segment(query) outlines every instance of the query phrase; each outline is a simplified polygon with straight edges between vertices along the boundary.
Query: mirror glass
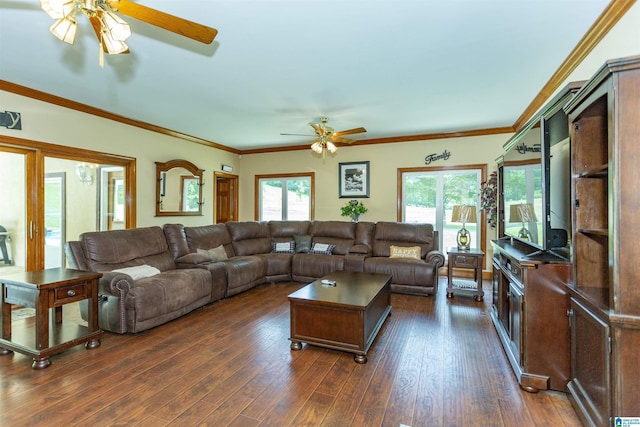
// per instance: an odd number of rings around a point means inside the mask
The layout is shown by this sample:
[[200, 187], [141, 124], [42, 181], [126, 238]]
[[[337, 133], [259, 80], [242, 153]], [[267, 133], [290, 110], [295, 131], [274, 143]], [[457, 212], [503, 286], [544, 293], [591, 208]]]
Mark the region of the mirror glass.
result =
[[173, 160], [165, 163], [160, 162], [156, 162], [156, 216], [169, 216], [202, 215], [202, 184], [203, 170], [186, 160]]
[[503, 183], [504, 213], [504, 233], [509, 236], [523, 240], [536, 247], [543, 249], [543, 223], [544, 219], [542, 177], [541, 152], [541, 135], [539, 126], [534, 126], [515, 141], [504, 155]]

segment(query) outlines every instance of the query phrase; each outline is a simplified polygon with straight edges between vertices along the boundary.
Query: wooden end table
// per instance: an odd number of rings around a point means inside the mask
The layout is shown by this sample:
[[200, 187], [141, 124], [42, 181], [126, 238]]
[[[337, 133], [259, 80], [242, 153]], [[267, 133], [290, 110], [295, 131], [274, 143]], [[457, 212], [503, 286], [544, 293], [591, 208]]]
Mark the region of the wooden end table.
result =
[[[482, 289], [482, 272], [484, 252], [478, 249], [460, 250], [456, 247], [448, 248], [448, 277], [447, 298], [453, 298], [454, 293], [473, 296], [476, 301], [483, 301], [484, 297], [484, 293]], [[459, 278], [453, 278], [453, 268], [470, 269], [474, 270], [474, 280], [470, 280]]]
[[[0, 278], [2, 297], [1, 301], [2, 313], [0, 320], [2, 335], [0, 339], [0, 355], [17, 352], [33, 356], [33, 369], [44, 369], [51, 364], [49, 357], [84, 342], [87, 350], [100, 346], [100, 338], [103, 333], [98, 327], [97, 307], [98, 299], [98, 283], [103, 274], [63, 268], [56, 268], [43, 270], [10, 274]], [[63, 323], [62, 314], [62, 305], [83, 300], [88, 300], [88, 326]], [[35, 308], [35, 343], [31, 327], [12, 332], [11, 304]], [[53, 321], [50, 325], [50, 314], [53, 314]]]

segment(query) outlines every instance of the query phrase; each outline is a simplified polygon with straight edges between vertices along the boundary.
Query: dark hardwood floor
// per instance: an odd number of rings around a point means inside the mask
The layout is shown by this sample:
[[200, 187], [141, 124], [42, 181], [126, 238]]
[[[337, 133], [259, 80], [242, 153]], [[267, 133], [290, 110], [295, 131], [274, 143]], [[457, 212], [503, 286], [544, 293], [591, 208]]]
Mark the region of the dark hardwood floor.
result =
[[[90, 351], [79, 346], [53, 357], [50, 368], [32, 371], [30, 358], [19, 354], [0, 356], [0, 426], [95, 426], [125, 425], [130, 426], [342, 426], [575, 426], [581, 425], [565, 394], [556, 392], [526, 393], [519, 388], [489, 317], [490, 295], [489, 283], [485, 283], [485, 302], [459, 296], [447, 301], [445, 280], [441, 280], [437, 298], [392, 294], [392, 312], [369, 352], [367, 365], [355, 364], [352, 354], [306, 346], [299, 352], [290, 351], [288, 294], [303, 286], [299, 284], [266, 285], [211, 305], [168, 324], [136, 335], [104, 334], [101, 347]], [[67, 318], [77, 317], [77, 307], [65, 306]]]

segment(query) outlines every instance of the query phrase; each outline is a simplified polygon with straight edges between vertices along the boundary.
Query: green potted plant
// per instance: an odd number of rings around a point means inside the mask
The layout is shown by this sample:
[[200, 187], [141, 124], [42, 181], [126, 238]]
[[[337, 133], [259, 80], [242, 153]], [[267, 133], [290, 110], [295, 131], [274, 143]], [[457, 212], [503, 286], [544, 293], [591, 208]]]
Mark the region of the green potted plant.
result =
[[364, 205], [356, 200], [350, 200], [345, 206], [341, 207], [341, 216], [346, 216], [351, 217], [353, 222], [358, 222], [359, 216], [367, 212], [368, 210]]

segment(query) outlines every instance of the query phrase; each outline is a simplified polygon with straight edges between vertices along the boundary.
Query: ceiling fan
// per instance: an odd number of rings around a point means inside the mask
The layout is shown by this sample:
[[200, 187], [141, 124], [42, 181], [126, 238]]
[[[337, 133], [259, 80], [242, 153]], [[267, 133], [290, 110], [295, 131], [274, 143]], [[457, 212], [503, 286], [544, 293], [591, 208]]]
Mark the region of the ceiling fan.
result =
[[[333, 154], [338, 150], [334, 143], [350, 144], [355, 141], [352, 139], [344, 138], [341, 136], [367, 132], [366, 129], [362, 127], [342, 131], [334, 132], [334, 128], [327, 125], [328, 119], [327, 117], [320, 117], [320, 123], [308, 123], [314, 130], [317, 138], [311, 143], [311, 148], [315, 153], [322, 154], [322, 158], [325, 158], [326, 150]], [[281, 135], [294, 135], [309, 136], [301, 134], [281, 133]]]
[[50, 32], [66, 43], [73, 44], [77, 28], [76, 15], [80, 12], [88, 17], [100, 44], [100, 65], [103, 65], [103, 53], [114, 54], [130, 53], [128, 47], [124, 42], [131, 34], [130, 26], [114, 12], [125, 15], [183, 36], [209, 45], [218, 33], [216, 29], [184, 19], [126, 0], [40, 0], [41, 8], [52, 18], [56, 20], [50, 28]]

